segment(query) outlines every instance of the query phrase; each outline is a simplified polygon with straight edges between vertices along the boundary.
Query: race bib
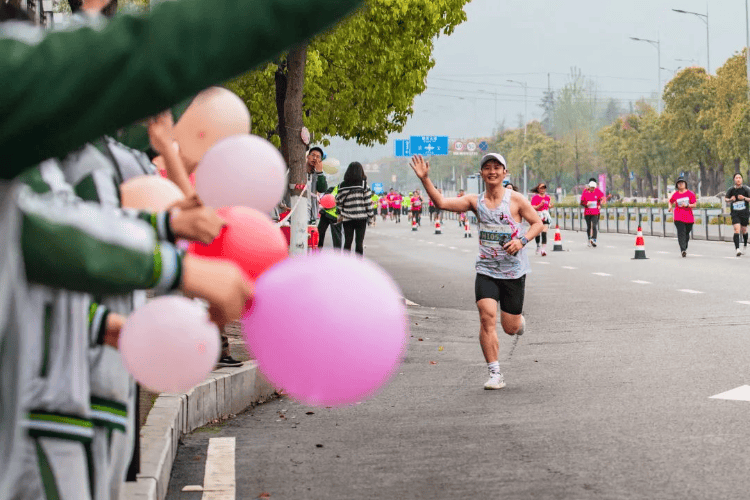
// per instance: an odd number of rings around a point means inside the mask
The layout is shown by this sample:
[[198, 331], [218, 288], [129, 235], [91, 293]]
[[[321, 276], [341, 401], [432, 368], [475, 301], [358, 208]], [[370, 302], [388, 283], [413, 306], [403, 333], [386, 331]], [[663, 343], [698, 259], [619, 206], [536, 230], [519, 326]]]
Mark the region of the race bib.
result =
[[733, 210], [738, 211], [744, 211], [746, 208], [746, 203], [743, 199], [743, 201], [737, 201], [732, 203], [732, 206]]
[[498, 225], [480, 224], [480, 230], [479, 235], [480, 241], [480, 245], [487, 246], [501, 247], [512, 239], [513, 230], [510, 225]]
[[676, 199], [677, 205], [680, 207], [687, 207], [689, 204], [689, 198], [685, 197], [683, 198]]
[[596, 209], [598, 205], [597, 201], [590, 201], [588, 202], [587, 203], [587, 208], [592, 209]]

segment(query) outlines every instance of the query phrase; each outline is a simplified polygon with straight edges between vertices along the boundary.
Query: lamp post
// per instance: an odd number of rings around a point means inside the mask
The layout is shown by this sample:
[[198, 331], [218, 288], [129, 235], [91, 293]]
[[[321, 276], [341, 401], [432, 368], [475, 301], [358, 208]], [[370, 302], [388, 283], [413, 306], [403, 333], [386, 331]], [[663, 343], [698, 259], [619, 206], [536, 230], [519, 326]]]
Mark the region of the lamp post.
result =
[[707, 46], [707, 73], [710, 74], [710, 48], [709, 27], [708, 6], [705, 14], [699, 13], [677, 9], [672, 9], [674, 12], [686, 14], [690, 14], [700, 18], [704, 22], [706, 26]]
[[646, 42], [657, 48], [658, 68], [658, 82], [657, 93], [658, 91], [657, 100], [657, 107], [659, 114], [661, 114], [662, 108], [662, 101], [661, 94], [662, 96], [661, 73], [661, 61], [660, 40], [655, 40], [645, 39], [634, 37], [630, 37], [631, 40], [638, 41]]
[[[527, 132], [527, 89], [528, 87], [526, 82], [517, 81], [513, 80], [506, 80], [509, 82], [518, 84], [522, 86], [524, 90], [524, 148]], [[527, 187], [527, 167], [524, 154], [524, 162], [523, 169], [524, 167], [523, 186], [523, 194], [525, 198], [528, 192]]]

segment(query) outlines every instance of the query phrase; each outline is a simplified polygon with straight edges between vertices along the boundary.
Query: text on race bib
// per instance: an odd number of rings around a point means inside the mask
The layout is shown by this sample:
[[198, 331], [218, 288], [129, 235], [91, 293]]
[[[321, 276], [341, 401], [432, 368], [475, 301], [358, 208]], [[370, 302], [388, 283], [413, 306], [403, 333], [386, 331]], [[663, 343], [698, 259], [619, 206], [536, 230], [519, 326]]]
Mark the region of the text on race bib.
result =
[[682, 198], [676, 199], [676, 202], [679, 207], [686, 207], [688, 206], [690, 201], [688, 197], [684, 197]]
[[738, 211], [745, 210], [747, 205], [745, 201], [741, 201], [737, 201], [732, 203], [732, 209]]
[[591, 201], [587, 202], [587, 208], [594, 209], [598, 207], [597, 201]]
[[480, 235], [479, 233], [480, 244], [486, 246], [503, 246], [512, 239], [513, 230], [510, 225], [498, 225], [480, 224]]

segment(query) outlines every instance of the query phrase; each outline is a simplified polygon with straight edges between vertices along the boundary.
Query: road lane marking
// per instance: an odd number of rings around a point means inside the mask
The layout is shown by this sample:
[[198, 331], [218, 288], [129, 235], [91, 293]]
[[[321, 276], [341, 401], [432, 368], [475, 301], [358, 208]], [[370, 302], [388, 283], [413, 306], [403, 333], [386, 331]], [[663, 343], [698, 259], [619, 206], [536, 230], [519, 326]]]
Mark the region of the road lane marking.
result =
[[744, 385], [739, 387], [710, 397], [709, 399], [719, 399], [741, 401], [750, 401], [750, 385]]
[[750, 305], [750, 301], [736, 301], [736, 303], [746, 305]]
[[671, 252], [663, 251], [659, 251], [656, 253], [661, 254], [671, 254]]
[[578, 268], [574, 267], [568, 266], [564, 266], [561, 268], [571, 270], [575, 270]]
[[537, 263], [535, 264], [544, 265], [548, 265], [551, 263], [547, 262], [538, 261], [534, 263]]
[[447, 247], [452, 250], [458, 250], [456, 249], [458, 248], [454, 247], [450, 246], [452, 247]]
[[437, 244], [438, 247], [445, 247], [445, 245], [443, 244]]
[[703, 255], [697, 254], [689, 254], [693, 257], [704, 257]]
[[606, 277], [611, 276], [611, 274], [606, 273], [594, 272], [596, 273], [591, 273], [594, 275]]
[[606, 246], [606, 248], [610, 249], [614, 249], [618, 247], [612, 246]]
[[651, 282], [639, 280], [634, 280], [631, 282], [638, 284], [651, 284]]
[[735, 260], [737, 259], [736, 255], [735, 257], [723, 257], [726, 259]]
[[470, 250], [464, 249], [463, 248], [462, 252], [468, 253], [472, 252]]
[[428, 244], [434, 245], [435, 243], [431, 241], [427, 241], [427, 245]]
[[692, 294], [703, 294], [704, 292], [688, 289], [679, 289], [681, 290], [677, 290], [680, 292]]
[[409, 300], [410, 299], [403, 298], [406, 306], [418, 306], [418, 304]]
[[185, 486], [181, 491], [203, 491], [202, 500], [236, 500], [235, 453], [235, 437], [227, 437], [225, 438], [210, 438], [208, 446], [203, 486]]

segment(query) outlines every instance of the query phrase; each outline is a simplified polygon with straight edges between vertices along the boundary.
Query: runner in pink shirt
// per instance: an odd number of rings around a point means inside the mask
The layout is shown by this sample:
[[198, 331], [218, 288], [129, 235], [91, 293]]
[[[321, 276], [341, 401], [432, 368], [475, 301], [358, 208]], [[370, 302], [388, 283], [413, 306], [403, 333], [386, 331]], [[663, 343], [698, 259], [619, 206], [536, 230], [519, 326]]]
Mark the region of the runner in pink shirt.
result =
[[403, 198], [400, 193], [394, 191], [394, 195], [392, 201], [393, 215], [395, 215], [396, 223], [400, 223], [401, 213], [401, 207]]
[[587, 188], [582, 192], [580, 204], [585, 207], [584, 213], [587, 229], [588, 245], [595, 248], [597, 245], [598, 227], [600, 214], [600, 207], [606, 203], [605, 194], [597, 188], [597, 183], [595, 179], [591, 178]]
[[[550, 196], [546, 194], [547, 187], [545, 183], [540, 183], [530, 191], [536, 194], [532, 197], [531, 204], [532, 206], [537, 212], [544, 225], [542, 230], [541, 237], [539, 235], [535, 237], [536, 247], [536, 252], [538, 255], [541, 251], [541, 256], [546, 256], [547, 232], [550, 224], [551, 218], [549, 210], [553, 205], [552, 204]], [[541, 249], [540, 248], [540, 238], [541, 240]]]
[[687, 189], [687, 185], [685, 179], [681, 177], [675, 183], [676, 190], [671, 197], [669, 201], [669, 211], [674, 211], [673, 219], [676, 227], [678, 242], [680, 247], [682, 258], [686, 257], [686, 253], [690, 236], [694, 222], [693, 208], [697, 205], [696, 194]]
[[422, 204], [423, 200], [419, 193], [419, 190], [415, 190], [413, 195], [411, 198], [411, 202], [412, 220], [416, 221], [417, 225], [421, 227], [421, 220]]
[[389, 209], [389, 201], [387, 195], [384, 195], [379, 198], [380, 211], [382, 218], [383, 221], [385, 221], [388, 215]]

